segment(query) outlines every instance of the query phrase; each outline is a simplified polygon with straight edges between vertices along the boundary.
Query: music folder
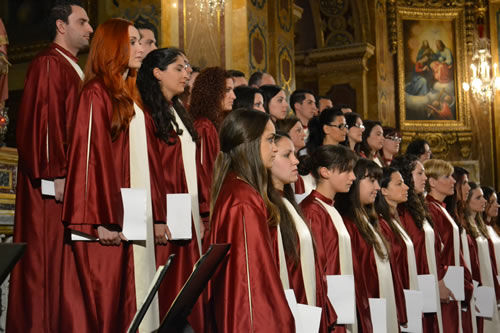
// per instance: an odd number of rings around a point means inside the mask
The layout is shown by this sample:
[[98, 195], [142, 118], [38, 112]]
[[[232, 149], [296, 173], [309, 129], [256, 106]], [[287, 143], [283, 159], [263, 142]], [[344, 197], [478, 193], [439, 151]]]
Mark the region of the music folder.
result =
[[190, 313], [194, 305], [215, 272], [226, 256], [231, 244], [212, 244], [204, 255], [199, 259], [195, 265], [192, 273], [177, 296], [163, 320], [159, 328], [153, 332], [162, 333], [181, 333], [194, 332], [187, 321], [187, 317]]
[[23, 255], [26, 247], [26, 243], [0, 243], [0, 253], [2, 254], [0, 257], [0, 285], [1, 285], [14, 267], [17, 262]]

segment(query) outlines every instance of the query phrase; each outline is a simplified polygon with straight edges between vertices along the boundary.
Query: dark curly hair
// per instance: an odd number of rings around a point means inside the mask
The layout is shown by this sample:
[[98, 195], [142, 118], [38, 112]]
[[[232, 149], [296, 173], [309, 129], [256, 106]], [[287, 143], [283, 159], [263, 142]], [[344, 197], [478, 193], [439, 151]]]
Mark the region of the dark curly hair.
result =
[[433, 223], [425, 203], [425, 199], [423, 193], [417, 194], [415, 190], [415, 186], [412, 173], [417, 165], [418, 159], [416, 155], [402, 155], [394, 158], [391, 163], [391, 167], [399, 171], [406, 185], [409, 187], [408, 192], [408, 200], [398, 206], [398, 210], [407, 210], [413, 218], [414, 222], [418, 229], [422, 230], [425, 219], [432, 227]]
[[226, 70], [219, 67], [210, 67], [201, 71], [197, 77], [192, 88], [190, 108], [189, 111], [194, 120], [202, 118], [208, 118], [217, 129], [224, 118], [224, 112], [222, 104], [226, 90], [226, 80], [231, 78]]
[[182, 129], [180, 129], [171, 107], [173, 107], [192, 137], [193, 141], [198, 140], [198, 135], [194, 127], [192, 119], [178, 99], [178, 96], [173, 97], [171, 101], [167, 101], [161, 90], [159, 82], [153, 74], [154, 69], [166, 70], [169, 65], [175, 62], [178, 56], [184, 56], [183, 52], [176, 48], [163, 48], [152, 51], [148, 54], [143, 61], [137, 77], [137, 85], [141, 95], [143, 103], [147, 111], [152, 115], [156, 128], [156, 136], [171, 146], [176, 143], [176, 139], [172, 134], [173, 130], [178, 135], [182, 135]]

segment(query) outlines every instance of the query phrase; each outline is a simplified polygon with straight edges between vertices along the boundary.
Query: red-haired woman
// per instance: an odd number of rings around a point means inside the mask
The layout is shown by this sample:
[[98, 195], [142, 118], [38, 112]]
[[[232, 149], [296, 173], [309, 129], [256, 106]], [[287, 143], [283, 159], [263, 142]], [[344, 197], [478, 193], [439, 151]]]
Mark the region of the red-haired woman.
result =
[[200, 216], [208, 218], [210, 204], [209, 200], [212, 181], [214, 163], [220, 149], [217, 129], [227, 113], [231, 112], [235, 95], [233, 91], [234, 83], [227, 71], [219, 67], [210, 67], [201, 71], [194, 84], [191, 97], [191, 103], [189, 112], [194, 120], [194, 126], [199, 136], [199, 143], [197, 147], [197, 172], [199, 188], [200, 204]]
[[[121, 19], [110, 19], [99, 26], [93, 38], [85, 70], [85, 79], [75, 117], [74, 131], [69, 152], [69, 163], [63, 212], [63, 220], [71, 231], [83, 232], [98, 238], [98, 242], [72, 242], [73, 258], [66, 258], [64, 269], [70, 269], [72, 264], [76, 266], [80, 281], [65, 281], [63, 271], [61, 331], [96, 332], [124, 332], [129, 326], [138, 304], [142, 302], [147, 292], [144, 287], [150, 282], [156, 271], [154, 253], [153, 220], [165, 220], [164, 206], [160, 196], [163, 189], [157, 187], [161, 182], [156, 177], [159, 173], [159, 165], [153, 139], [149, 142], [151, 125], [150, 120], [136, 104], [140, 99], [136, 86], [136, 74], [143, 57], [143, 49], [139, 42], [140, 35], [131, 22]], [[147, 240], [139, 245], [128, 244], [122, 232], [124, 212], [120, 188], [131, 188], [146, 189], [147, 203]], [[151, 330], [158, 326], [159, 321], [157, 304], [153, 304], [140, 329]]]

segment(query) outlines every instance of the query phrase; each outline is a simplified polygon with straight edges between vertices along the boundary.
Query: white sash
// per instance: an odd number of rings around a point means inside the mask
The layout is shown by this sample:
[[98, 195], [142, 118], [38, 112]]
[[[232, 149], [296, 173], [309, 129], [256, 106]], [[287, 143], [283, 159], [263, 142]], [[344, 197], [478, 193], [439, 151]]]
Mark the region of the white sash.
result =
[[494, 246], [494, 250], [496, 261], [497, 269], [497, 273], [498, 271], [500, 275], [500, 238], [492, 226], [488, 225], [486, 226], [488, 233], [488, 234]]
[[80, 77], [83, 82], [84, 76], [84, 74], [82, 70], [78, 64], [72, 59], [57, 48], [55, 48], [56, 50], [57, 51], [70, 63]]
[[[352, 249], [351, 244], [350, 236], [346, 228], [342, 218], [336, 208], [324, 202], [318, 198], [316, 199], [325, 209], [328, 213], [337, 232], [338, 236], [338, 245], [339, 251], [340, 269], [342, 274], [353, 275]], [[346, 325], [347, 332], [352, 333], [357, 333], [358, 330], [357, 325], [357, 319], [353, 324]]]
[[303, 180], [304, 184], [304, 195], [307, 195], [312, 192], [312, 190], [316, 189], [316, 182], [314, 178], [311, 174], [306, 174], [308, 175], [301, 176]]
[[472, 274], [471, 260], [470, 257], [470, 252], [467, 235], [465, 229], [462, 229], [461, 235], [461, 239], [463, 251], [464, 260], [467, 267]]
[[192, 216], [195, 228], [197, 242], [200, 255], [201, 255], [201, 248], [200, 219], [198, 195], [196, 160], [196, 144], [192, 139], [192, 137], [174, 108], [171, 106], [171, 110], [175, 116], [177, 124], [182, 131], [182, 135], [179, 135], [179, 139], [181, 143], [182, 157], [185, 174], [185, 178], [187, 183], [188, 191], [191, 197]]
[[410, 287], [411, 290], [419, 290], [418, 283], [418, 276], [417, 271], [416, 260], [413, 243], [408, 235], [404, 229], [397, 220], [393, 220], [393, 222], [397, 227], [401, 233], [403, 237], [402, 237], [406, 247], [407, 253], [408, 268]]
[[454, 262], [455, 266], [460, 266], [460, 260], [459, 256], [460, 250], [460, 240], [459, 230], [457, 225], [453, 218], [450, 215], [446, 209], [439, 204], [437, 204], [437, 205], [441, 210], [447, 218], [451, 225], [453, 230], [453, 242], [454, 258]]
[[[445, 208], [439, 204], [436, 203], [448, 220], [453, 230], [453, 234], [454, 266], [460, 266], [460, 256], [459, 258], [460, 250], [460, 236], [458, 227], [456, 223]], [[463, 328], [462, 327], [462, 313], [461, 309], [460, 302], [457, 302], [457, 306], [459, 325], [459, 332], [462, 332]]]
[[[129, 126], [130, 168], [130, 187], [135, 188], [146, 189], [147, 203], [147, 236], [146, 241], [134, 241], [133, 245], [136, 300], [137, 308], [139, 308], [144, 300], [148, 292], [148, 287], [156, 272], [155, 251], [155, 242], [153, 226], [150, 180], [146, 126], [143, 112], [134, 102], [134, 107], [135, 115], [132, 119]], [[140, 326], [140, 332], [150, 332], [158, 328], [159, 324], [159, 313], [157, 294]]]
[[300, 260], [304, 284], [308, 305], [316, 306], [316, 282], [315, 259], [313, 243], [311, 233], [305, 222], [297, 212], [293, 205], [284, 197], [283, 201], [293, 219], [299, 237], [300, 253]]
[[[375, 259], [378, 276], [379, 288], [379, 298], [386, 298], [387, 310], [387, 333], [399, 333], [399, 326], [397, 316], [397, 312], [393, 280], [390, 263], [389, 259], [384, 259], [379, 256], [374, 247], [373, 251]], [[367, 220], [366, 222], [373, 232], [376, 240], [380, 245], [387, 257], [389, 256], [385, 248], [385, 246], [381, 238], [372, 225]]]
[[436, 260], [435, 247], [435, 236], [434, 231], [432, 227], [426, 219], [423, 222], [423, 230], [425, 234], [425, 246], [427, 262], [429, 270], [429, 273], [434, 275], [436, 279], [436, 296], [437, 312], [439, 332], [443, 332], [442, 319], [441, 309], [440, 304], [439, 287], [437, 282], [438, 276]]
[[280, 278], [282, 282], [283, 287], [285, 290], [290, 289], [290, 287], [287, 267], [286, 258], [284, 251], [283, 241], [282, 239], [280, 227], [278, 224], [277, 229], [277, 235], [279, 263]]
[[[483, 235], [479, 234], [479, 236], [475, 239], [478, 249], [478, 253], [480, 269], [481, 282], [483, 286], [491, 287], [494, 288], [494, 283], [497, 278], [493, 274], [491, 263], [488, 241]], [[489, 318], [484, 318], [484, 332], [500, 332], [500, 320], [499, 316], [498, 311], [493, 311], [493, 316], [490, 320]], [[495, 296], [495, 306], [497, 305], [496, 300], [497, 299]]]

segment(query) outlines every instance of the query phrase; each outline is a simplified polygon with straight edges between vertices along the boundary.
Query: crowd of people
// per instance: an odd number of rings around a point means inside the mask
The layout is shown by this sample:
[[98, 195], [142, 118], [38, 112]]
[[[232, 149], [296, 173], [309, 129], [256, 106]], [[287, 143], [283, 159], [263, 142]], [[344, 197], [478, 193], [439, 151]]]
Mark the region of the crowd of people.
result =
[[[428, 141], [417, 139], [411, 142], [404, 153], [400, 152], [401, 132], [355, 113], [350, 108], [301, 88], [292, 93], [290, 99], [269, 73], [256, 72], [246, 79], [244, 72], [216, 67], [194, 68], [183, 51], [172, 47], [156, 49], [156, 29], [146, 21], [133, 23], [119, 18], [108, 19], [93, 31], [86, 13], [79, 1], [69, 0], [53, 6], [49, 20], [54, 42], [34, 59], [29, 69], [16, 130], [19, 158], [14, 241], [28, 243], [25, 255], [12, 272], [8, 307], [7, 332], [126, 332], [158, 267], [172, 254], [177, 254], [139, 330], [149, 333], [157, 328], [201, 256], [212, 243], [231, 243], [230, 251], [187, 318], [195, 332], [294, 332], [297, 325], [284, 292], [292, 288], [298, 303], [321, 308], [320, 332], [374, 332], [370, 299], [385, 299], [387, 332], [400, 332], [409, 322], [404, 290], [419, 291], [419, 275], [432, 276], [436, 310], [420, 314], [423, 332], [500, 332], [500, 321], [497, 305], [500, 300], [500, 238], [497, 224], [498, 198], [495, 189], [469, 181], [467, 170], [433, 158]], [[121, 194], [124, 187], [146, 191], [146, 238], [140, 241], [129, 241], [123, 233], [124, 207]], [[332, 305], [327, 276], [352, 275], [355, 292], [355, 319], [347, 324], [339, 321], [340, 310]], [[191, 239], [173, 238], [167, 219], [167, 194], [189, 194]], [[495, 291], [493, 317], [476, 316], [474, 281]], [[458, 300], [444, 280], [449, 268], [463, 267], [464, 299]], [[88, 46], [93, 35], [84, 72], [76, 64], [78, 52]], [[74, 235], [92, 236], [94, 241], [74, 241]], [[53, 181], [54, 193], [50, 194], [43, 187]]]

